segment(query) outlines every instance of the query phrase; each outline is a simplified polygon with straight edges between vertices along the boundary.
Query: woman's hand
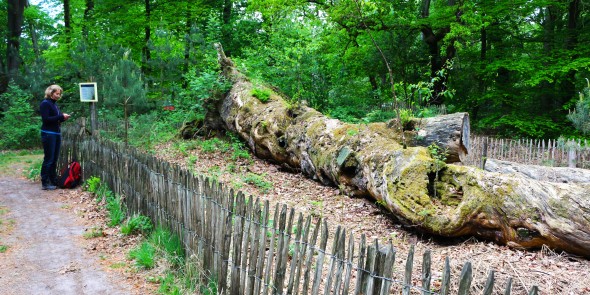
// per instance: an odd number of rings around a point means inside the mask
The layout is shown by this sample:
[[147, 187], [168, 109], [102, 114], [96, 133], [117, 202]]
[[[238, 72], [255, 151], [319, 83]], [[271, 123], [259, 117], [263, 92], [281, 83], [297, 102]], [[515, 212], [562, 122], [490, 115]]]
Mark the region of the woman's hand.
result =
[[65, 113], [63, 113], [64, 119], [64, 121], [68, 120], [70, 117], [70, 115]]

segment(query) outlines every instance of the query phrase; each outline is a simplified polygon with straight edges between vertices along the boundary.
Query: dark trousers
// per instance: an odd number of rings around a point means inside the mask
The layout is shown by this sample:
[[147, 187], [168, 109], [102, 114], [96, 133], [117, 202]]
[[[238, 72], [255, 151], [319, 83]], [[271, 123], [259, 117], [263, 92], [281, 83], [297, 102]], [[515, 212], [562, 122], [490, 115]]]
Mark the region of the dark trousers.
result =
[[44, 158], [43, 163], [41, 169], [41, 180], [43, 185], [57, 184], [57, 162], [59, 158], [60, 149], [61, 145], [61, 135], [42, 132], [41, 135], [42, 143], [44, 151]]

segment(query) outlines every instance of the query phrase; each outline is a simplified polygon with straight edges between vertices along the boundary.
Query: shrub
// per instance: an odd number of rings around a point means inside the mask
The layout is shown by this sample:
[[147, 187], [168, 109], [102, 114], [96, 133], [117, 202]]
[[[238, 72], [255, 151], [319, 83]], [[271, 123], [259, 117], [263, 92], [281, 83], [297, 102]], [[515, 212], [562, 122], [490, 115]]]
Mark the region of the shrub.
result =
[[17, 149], [26, 149], [40, 146], [40, 137], [39, 133], [41, 120], [34, 110], [30, 103], [32, 95], [21, 89], [16, 86], [10, 85], [8, 91], [0, 95], [0, 104], [8, 106], [0, 115], [0, 130], [4, 133], [0, 137], [0, 149], [16, 150]]
[[586, 78], [588, 85], [579, 95], [579, 99], [576, 103], [576, 106], [573, 112], [571, 112], [566, 116], [573, 124], [576, 129], [580, 131], [585, 135], [590, 134], [590, 81]]

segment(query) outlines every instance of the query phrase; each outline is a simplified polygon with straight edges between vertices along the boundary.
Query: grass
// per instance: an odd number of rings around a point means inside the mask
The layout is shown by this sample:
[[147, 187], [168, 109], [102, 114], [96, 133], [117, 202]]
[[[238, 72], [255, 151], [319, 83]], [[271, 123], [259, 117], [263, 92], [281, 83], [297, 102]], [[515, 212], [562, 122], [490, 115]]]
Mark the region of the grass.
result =
[[[14, 225], [14, 220], [4, 218], [9, 212], [8, 208], [3, 206], [0, 206], [0, 233], [8, 232], [11, 231]], [[0, 253], [4, 253], [8, 250], [9, 246], [0, 243]]]
[[145, 241], [137, 247], [129, 252], [129, 258], [134, 259], [137, 267], [143, 268], [150, 269], [154, 267], [156, 263], [155, 255], [156, 253], [156, 249], [149, 241]]
[[268, 193], [273, 187], [273, 184], [270, 182], [265, 180], [266, 174], [264, 173], [259, 175], [254, 173], [249, 173], [241, 179], [245, 183], [253, 185], [259, 189], [264, 194]]
[[126, 235], [130, 235], [136, 233], [149, 233], [153, 229], [153, 225], [151, 221], [148, 217], [141, 215], [136, 214], [126, 220], [121, 226], [121, 233]]
[[[9, 176], [21, 176], [23, 172], [28, 179], [38, 179], [43, 156], [43, 150], [20, 150], [18, 151], [0, 151], [0, 175]], [[18, 173], [19, 169], [22, 169], [22, 173]]]
[[102, 228], [98, 227], [92, 227], [92, 228], [84, 233], [83, 236], [86, 239], [90, 239], [104, 236], [104, 232], [103, 232]]

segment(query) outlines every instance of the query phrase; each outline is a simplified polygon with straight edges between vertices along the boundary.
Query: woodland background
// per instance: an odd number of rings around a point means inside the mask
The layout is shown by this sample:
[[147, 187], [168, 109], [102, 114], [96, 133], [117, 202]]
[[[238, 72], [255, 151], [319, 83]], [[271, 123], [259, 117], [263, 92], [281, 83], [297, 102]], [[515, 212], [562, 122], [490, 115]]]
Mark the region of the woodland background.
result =
[[0, 4], [0, 22], [8, 24], [1, 27], [0, 70], [0, 149], [39, 147], [37, 107], [47, 86], [56, 82], [65, 89], [60, 108], [75, 118], [89, 117], [89, 105], [79, 102], [78, 83], [92, 81], [99, 84], [99, 118], [110, 121], [123, 118], [125, 108], [129, 110], [132, 144], [142, 145], [169, 139], [180, 124], [203, 116], [207, 100], [226, 91], [230, 85], [219, 77], [214, 42], [222, 43], [226, 53], [248, 77], [257, 83], [273, 86], [291, 100], [305, 100], [307, 104], [332, 117], [355, 123], [382, 121], [395, 117], [395, 109], [403, 116], [425, 117], [434, 115], [444, 106], [447, 112], [469, 111], [473, 132], [507, 138], [588, 138], [590, 99], [590, 28], [589, 2], [582, 0], [441, 1], [419, 0], [402, 1], [322, 0], [200, 0], [182, 1], [46, 0], [35, 3], [31, 1], [3, 0]]

